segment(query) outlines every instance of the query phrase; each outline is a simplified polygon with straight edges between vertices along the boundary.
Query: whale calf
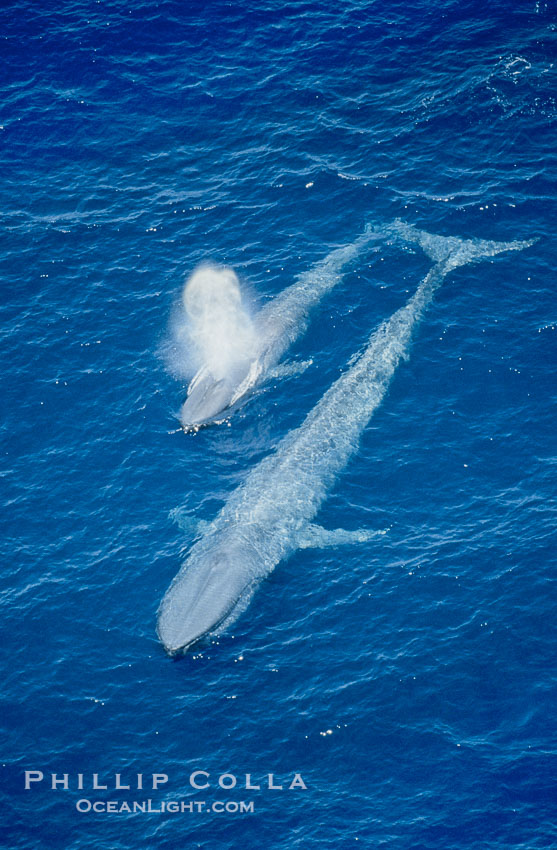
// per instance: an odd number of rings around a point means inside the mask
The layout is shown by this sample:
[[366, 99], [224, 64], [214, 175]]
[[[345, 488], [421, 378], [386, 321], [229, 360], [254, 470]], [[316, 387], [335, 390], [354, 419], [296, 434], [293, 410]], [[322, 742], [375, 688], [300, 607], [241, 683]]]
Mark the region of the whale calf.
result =
[[258, 582], [298, 548], [344, 544], [369, 539], [382, 531], [326, 530], [311, 523], [337, 477], [357, 448], [360, 435], [384, 396], [399, 362], [408, 355], [412, 337], [436, 291], [448, 274], [457, 267], [491, 257], [501, 252], [524, 249], [535, 241], [497, 242], [438, 236], [418, 230], [402, 222], [396, 222], [382, 231], [389, 237], [417, 243], [435, 263], [408, 302], [373, 332], [365, 348], [349, 368], [329, 388], [301, 425], [286, 435], [275, 450], [250, 471], [245, 480], [231, 495], [215, 519], [204, 525], [204, 532], [193, 545], [185, 562], [163, 598], [158, 613], [157, 632], [162, 643], [170, 656], [183, 652], [203, 638], [223, 630], [245, 609]]
[[[221, 356], [204, 356], [202, 364], [188, 386], [186, 399], [181, 408], [179, 416], [184, 431], [195, 431], [201, 426], [220, 421], [241, 401], [252, 388], [270, 375], [287, 349], [306, 329], [312, 307], [341, 280], [342, 272], [360, 253], [379, 237], [369, 226], [354, 242], [333, 251], [270, 302], [252, 319], [241, 312], [239, 284], [234, 291], [232, 278], [236, 279], [232, 270], [205, 266], [193, 275], [184, 288], [184, 303], [187, 314], [191, 316], [191, 289], [193, 283], [195, 292], [209, 292], [201, 326], [206, 328], [212, 345], [230, 348]], [[224, 298], [220, 299], [211, 296], [212, 281], [221, 281]], [[283, 374], [293, 373], [296, 369], [285, 367]], [[236, 336], [239, 327], [241, 338], [238, 343]]]

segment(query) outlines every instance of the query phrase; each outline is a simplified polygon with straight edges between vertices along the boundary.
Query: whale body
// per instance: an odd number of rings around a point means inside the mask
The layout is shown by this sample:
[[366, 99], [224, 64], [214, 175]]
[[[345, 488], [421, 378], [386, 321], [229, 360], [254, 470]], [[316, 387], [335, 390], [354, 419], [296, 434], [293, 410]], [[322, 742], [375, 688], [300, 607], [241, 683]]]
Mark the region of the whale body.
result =
[[[352, 243], [334, 250], [309, 271], [301, 275], [293, 285], [284, 290], [263, 308], [251, 321], [251, 345], [240, 346], [235, 356], [228, 358], [225, 369], [215, 368], [215, 363], [203, 363], [188, 386], [186, 399], [178, 415], [184, 431], [195, 431], [202, 426], [223, 420], [254, 386], [264, 380], [272, 371], [290, 345], [305, 331], [311, 310], [342, 278], [342, 272], [360, 253], [379, 237], [369, 226], [362, 235]], [[295, 371], [285, 368], [284, 374]], [[216, 268], [216, 274], [224, 274]]]
[[438, 236], [421, 231], [401, 222], [396, 222], [383, 231], [388, 237], [418, 243], [435, 263], [408, 302], [373, 332], [365, 348], [349, 368], [335, 381], [299, 427], [287, 434], [275, 450], [250, 471], [245, 480], [231, 495], [220, 512], [194, 544], [183, 566], [166, 593], [159, 608], [157, 630], [166, 651], [171, 655], [183, 652], [203, 638], [221, 631], [245, 609], [257, 584], [281, 561], [292, 555], [296, 549], [311, 546], [334, 546], [369, 539], [382, 531], [328, 531], [311, 523], [337, 477], [357, 449], [360, 435], [384, 397], [399, 362], [408, 355], [411, 339], [438, 287], [453, 269], [507, 251], [524, 249], [535, 241], [497, 242]]

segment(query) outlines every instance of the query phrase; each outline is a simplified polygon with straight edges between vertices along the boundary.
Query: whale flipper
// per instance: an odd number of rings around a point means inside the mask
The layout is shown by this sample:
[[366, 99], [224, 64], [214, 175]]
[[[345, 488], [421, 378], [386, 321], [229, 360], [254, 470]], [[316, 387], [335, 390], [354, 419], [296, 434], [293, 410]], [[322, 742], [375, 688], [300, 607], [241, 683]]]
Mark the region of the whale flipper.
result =
[[185, 507], [178, 507], [172, 509], [169, 513], [169, 518], [184, 532], [192, 539], [203, 534], [211, 523], [206, 520], [201, 520], [192, 515]]
[[298, 538], [298, 546], [300, 549], [311, 548], [323, 548], [334, 547], [342, 545], [364, 543], [378, 536], [385, 535], [389, 529], [375, 530], [364, 529], [350, 530], [341, 529], [341, 528], [330, 530], [318, 525], [309, 523], [304, 527]]
[[313, 364], [313, 359], [302, 361], [297, 361], [278, 365], [268, 372], [268, 379], [282, 379], [292, 377], [296, 377], [302, 374]]

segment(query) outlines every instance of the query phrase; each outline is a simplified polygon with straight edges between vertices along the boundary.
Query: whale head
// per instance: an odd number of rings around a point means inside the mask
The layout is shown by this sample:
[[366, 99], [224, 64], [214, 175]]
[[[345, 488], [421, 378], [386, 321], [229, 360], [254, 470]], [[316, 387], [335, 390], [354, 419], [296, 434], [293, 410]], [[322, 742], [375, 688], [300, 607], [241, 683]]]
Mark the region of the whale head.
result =
[[226, 416], [227, 411], [245, 395], [254, 382], [250, 380], [250, 375], [253, 370], [253, 363], [246, 360], [237, 363], [224, 374], [218, 375], [206, 368], [201, 368], [191, 382], [186, 399], [180, 410], [179, 418], [184, 431], [196, 431], [199, 427], [220, 421]]
[[242, 603], [249, 595], [251, 584], [247, 562], [249, 558], [242, 558], [240, 552], [225, 552], [221, 550], [215, 552], [206, 552], [197, 557], [192, 554], [164, 597], [158, 613], [157, 632], [168, 654], [174, 656], [182, 653], [202, 639], [216, 632], [226, 623], [233, 619], [236, 609], [242, 610]]
[[216, 378], [209, 373], [199, 377], [197, 381], [192, 383], [186, 399], [181, 408], [179, 416], [182, 427], [186, 432], [196, 430], [200, 427], [218, 421], [219, 416], [223, 415], [230, 405], [235, 388], [226, 377]]

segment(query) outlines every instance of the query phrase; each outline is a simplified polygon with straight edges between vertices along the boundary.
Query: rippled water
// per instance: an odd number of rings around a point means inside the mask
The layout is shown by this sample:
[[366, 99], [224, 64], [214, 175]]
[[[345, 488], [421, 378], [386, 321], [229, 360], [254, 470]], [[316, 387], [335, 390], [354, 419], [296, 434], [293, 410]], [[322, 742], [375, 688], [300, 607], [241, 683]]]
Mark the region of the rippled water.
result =
[[[4, 729], [2, 846], [12, 848], [246, 847], [543, 848], [557, 846], [555, 810], [555, 418], [555, 157], [557, 20], [552, 2], [279, 3], [69, 2], [37, 4], [15, 0], [0, 10], [2, 47], [2, 397]], [[185, 278], [202, 259], [232, 265], [253, 304], [260, 307], [335, 248], [356, 238], [366, 222], [383, 224], [397, 217], [435, 233], [502, 240], [541, 238], [526, 251], [454, 271], [440, 290], [358, 451], [317, 518], [326, 528], [390, 528], [389, 534], [349, 548], [299, 551], [266, 579], [235, 626], [215, 642], [173, 663], [155, 638], [156, 611], [192, 540], [168, 515], [173, 509], [209, 521], [246, 475], [313, 407], [377, 324], [405, 303], [431, 265], [421, 252], [388, 245], [352, 268], [320, 306], [290, 357], [314, 362], [301, 376], [268, 383], [224, 426], [185, 436], [176, 419], [186, 387], [166, 366], [171, 320]], [[254, 812], [78, 813], [76, 802], [153, 801], [254, 802]], [[308, 789], [268, 790], [267, 774], [286, 787], [298, 771]], [[195, 792], [188, 781], [193, 770], [210, 772], [210, 788]], [[70, 790], [49, 788], [50, 773], [69, 774]], [[238, 787], [223, 792], [216, 782], [223, 772], [237, 776]], [[24, 790], [24, 770], [43, 771], [45, 780]], [[167, 773], [167, 785], [151, 790], [151, 773]], [[91, 790], [93, 772], [108, 790]], [[262, 790], [245, 789], [246, 772]], [[114, 789], [115, 773], [131, 790]]]

